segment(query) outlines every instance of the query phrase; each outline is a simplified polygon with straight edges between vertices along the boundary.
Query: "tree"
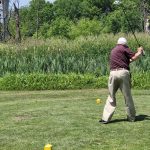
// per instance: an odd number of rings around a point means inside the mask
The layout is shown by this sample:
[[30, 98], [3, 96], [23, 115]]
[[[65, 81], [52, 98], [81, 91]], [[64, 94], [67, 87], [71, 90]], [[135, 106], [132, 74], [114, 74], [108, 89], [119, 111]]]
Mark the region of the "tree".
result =
[[64, 18], [66, 17], [70, 19], [71, 20], [75, 20], [80, 18], [81, 16], [81, 10], [80, 3], [84, 1], [82, 0], [56, 0], [54, 4], [53, 10], [55, 13], [55, 18]]
[[18, 9], [15, 3], [13, 3], [14, 7], [14, 12], [16, 23], [16, 37], [15, 35], [16, 42], [20, 42], [19, 43], [21, 42], [21, 38], [20, 27], [20, 22], [19, 11], [19, 7]]
[[68, 18], [55, 18], [57, 19], [53, 21], [50, 28], [49, 29], [47, 35], [48, 33], [48, 37], [56, 36], [60, 36], [69, 38], [69, 33], [71, 29], [72, 24], [72, 20], [71, 22]]
[[96, 19], [100, 18], [101, 14], [111, 8], [111, 4], [113, 4], [108, 2], [110, 1], [106, 0], [94, 0], [96, 1], [90, 0], [56, 0], [54, 4], [53, 9], [55, 13], [55, 18], [60, 17], [67, 17], [71, 20], [76, 21], [82, 18], [91, 18], [89, 19], [98, 18]]
[[140, 8], [142, 13], [143, 19], [143, 28], [146, 33], [146, 24], [148, 19], [150, 19], [149, 17], [150, 13], [150, 0], [142, 0], [138, 3], [140, 4]]
[[69, 32], [70, 37], [74, 39], [75, 38], [79, 36], [84, 36], [95, 35], [99, 35], [101, 33], [102, 27], [100, 21], [99, 21], [95, 19], [91, 20], [87, 18], [82, 18], [84, 19], [80, 19], [77, 23], [77, 24], [72, 25], [70, 33]]
[[32, 29], [33, 28], [30, 28], [29, 12], [29, 8], [27, 7], [23, 7], [21, 8], [20, 9], [20, 16], [21, 30], [22, 36], [31, 36], [33, 34]]
[[[126, 33], [131, 32], [131, 28], [129, 26], [127, 19], [129, 20], [133, 30], [139, 32], [143, 31], [143, 29], [147, 16], [148, 18], [150, 5], [150, 0], [121, 0], [124, 8], [125, 8], [126, 16], [124, 14], [121, 6], [114, 5], [114, 0], [56, 0], [53, 4], [44, 0], [31, 0], [29, 7], [25, 7], [21, 8], [20, 12], [21, 16], [21, 31], [24, 35], [29, 36], [33, 36], [37, 32], [41, 36], [48, 37], [53, 35], [56, 36], [63, 36], [68, 37], [68, 33], [73, 29], [78, 29], [80, 20], [83, 26], [92, 23], [93, 20], [100, 22], [99, 27], [102, 30], [98, 33], [106, 32], [105, 33], [113, 33], [115, 34], [119, 32], [124, 32]], [[95, 32], [94, 29], [90, 31]], [[98, 28], [96, 26], [92, 28]]]
[[[29, 7], [25, 7], [21, 8], [20, 12], [21, 16], [21, 24], [22, 32], [23, 32], [25, 36], [33, 36], [35, 32], [37, 32], [42, 25], [46, 23], [48, 23], [50, 26], [51, 21], [52, 22], [54, 14], [53, 16], [53, 9], [52, 11], [53, 4], [49, 3], [51, 2], [47, 2], [44, 0], [31, 0], [31, 3], [30, 1]], [[37, 22], [38, 19], [38, 24]]]
[[[133, 31], [142, 31], [141, 20], [141, 15], [139, 7], [138, 8], [139, 4], [137, 1], [133, 0], [132, 1], [128, 0], [122, 0], [122, 5], [112, 5], [112, 10], [110, 12], [109, 11], [105, 17], [104, 15], [104, 25], [105, 27], [103, 31], [106, 32], [113, 32], [115, 34], [119, 32], [123, 32], [127, 33], [132, 31], [131, 30], [130, 26], [131, 25]], [[123, 10], [124, 8], [124, 12]], [[124, 13], [125, 11], [125, 15]], [[130, 22], [130, 25], [129, 24]]]

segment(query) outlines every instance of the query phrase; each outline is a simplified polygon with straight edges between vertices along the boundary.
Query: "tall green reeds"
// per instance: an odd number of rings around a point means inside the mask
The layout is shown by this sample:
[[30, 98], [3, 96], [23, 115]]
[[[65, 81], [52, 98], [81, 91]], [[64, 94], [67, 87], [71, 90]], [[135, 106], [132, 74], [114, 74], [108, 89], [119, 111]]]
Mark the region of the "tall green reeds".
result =
[[[132, 35], [122, 35], [123, 34], [115, 35], [108, 34], [104, 35], [84, 37], [81, 37], [74, 40], [60, 39], [51, 39], [44, 41], [41, 40], [37, 41], [32, 41], [32, 40], [25, 42], [21, 45], [16, 45], [12, 47], [12, 44], [5, 46], [0, 47], [0, 75], [3, 76], [7, 74], [15, 73], [19, 74], [40, 73], [61, 73], [65, 74], [70, 73], [78, 73], [83, 74], [87, 73], [94, 74], [97, 76], [104, 75], [108, 74], [109, 70], [109, 54], [111, 50], [115, 45], [117, 40], [120, 36], [124, 36], [127, 37], [129, 45], [132, 50], [136, 51], [137, 46], [135, 41]], [[137, 36], [140, 41], [141, 45], [143, 45], [146, 52], [146, 56], [141, 58], [136, 62], [131, 65], [131, 70], [135, 72], [146, 72], [150, 70], [150, 36], [143, 34], [138, 34]]]

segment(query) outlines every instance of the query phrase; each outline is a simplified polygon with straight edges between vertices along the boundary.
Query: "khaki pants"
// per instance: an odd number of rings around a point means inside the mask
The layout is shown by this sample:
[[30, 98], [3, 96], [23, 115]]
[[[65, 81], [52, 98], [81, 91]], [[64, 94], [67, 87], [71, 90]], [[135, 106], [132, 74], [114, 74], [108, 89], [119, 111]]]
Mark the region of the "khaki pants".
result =
[[134, 104], [131, 93], [131, 84], [130, 73], [129, 71], [124, 69], [124, 70], [111, 71], [110, 74], [108, 83], [109, 95], [106, 101], [106, 105], [105, 103], [102, 119], [105, 121], [110, 121], [112, 117], [116, 107], [116, 98], [115, 96], [118, 89], [120, 89], [123, 95], [125, 100], [127, 116], [130, 121], [135, 121], [135, 113], [136, 115]]

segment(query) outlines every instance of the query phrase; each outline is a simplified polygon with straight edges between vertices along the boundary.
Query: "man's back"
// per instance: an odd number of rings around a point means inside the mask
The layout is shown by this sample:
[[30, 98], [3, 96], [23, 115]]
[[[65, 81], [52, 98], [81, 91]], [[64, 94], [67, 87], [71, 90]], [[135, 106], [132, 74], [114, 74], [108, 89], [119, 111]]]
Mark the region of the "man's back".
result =
[[134, 55], [136, 53], [134, 53], [130, 50], [128, 46], [124, 45], [117, 45], [116, 47], [112, 49], [110, 56], [110, 70], [122, 68], [129, 70], [129, 66], [130, 60]]

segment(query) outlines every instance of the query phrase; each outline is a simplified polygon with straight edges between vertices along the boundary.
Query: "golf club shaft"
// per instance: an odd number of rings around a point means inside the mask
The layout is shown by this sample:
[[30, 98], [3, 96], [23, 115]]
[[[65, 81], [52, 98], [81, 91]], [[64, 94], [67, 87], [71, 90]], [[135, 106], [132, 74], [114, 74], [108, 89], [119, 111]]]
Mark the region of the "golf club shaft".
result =
[[[141, 46], [133, 30], [129, 20], [128, 19], [128, 18], [125, 11], [124, 7], [122, 5], [122, 9], [124, 14], [129, 26], [132, 33], [136, 41], [138, 46], [140, 47]], [[145, 53], [143, 49], [142, 55], [145, 56]]]

